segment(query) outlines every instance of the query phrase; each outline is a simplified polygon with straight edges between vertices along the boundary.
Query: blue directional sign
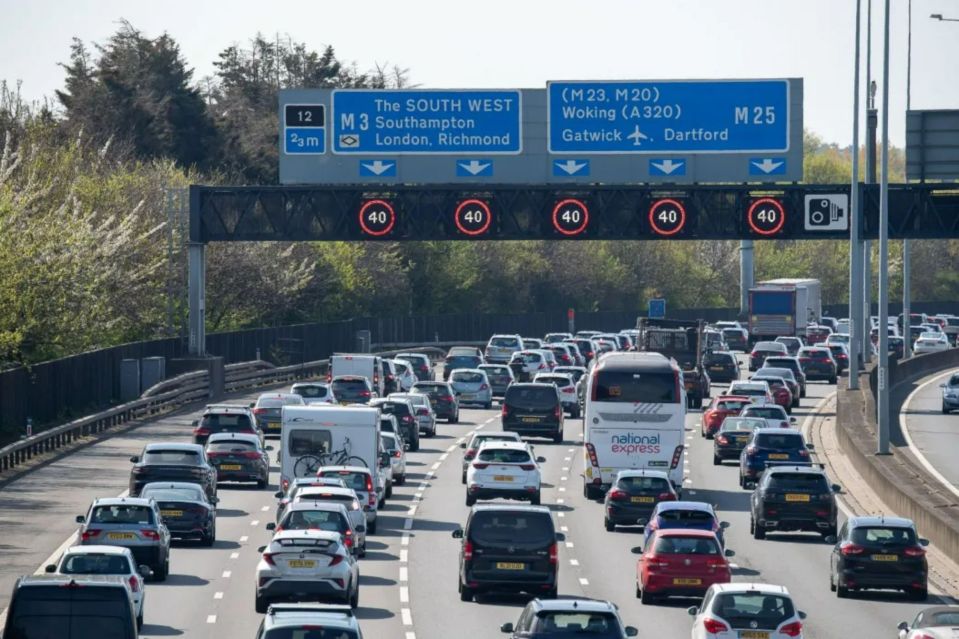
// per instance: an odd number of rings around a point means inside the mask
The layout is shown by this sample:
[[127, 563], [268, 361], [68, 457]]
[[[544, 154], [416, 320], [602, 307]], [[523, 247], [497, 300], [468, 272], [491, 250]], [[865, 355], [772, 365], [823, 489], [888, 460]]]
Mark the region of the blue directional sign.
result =
[[456, 161], [456, 175], [459, 177], [493, 177], [493, 161], [489, 159], [468, 159], [466, 160], [460, 160]]
[[375, 159], [363, 160], [359, 161], [359, 175], [362, 177], [396, 177], [397, 173], [397, 162], [393, 160]]
[[285, 127], [284, 132], [284, 152], [288, 154], [322, 154], [326, 152], [325, 135], [325, 128], [299, 127]]
[[590, 161], [587, 159], [565, 159], [563, 160], [554, 160], [552, 174], [559, 177], [582, 176], [590, 176]]
[[789, 82], [784, 80], [694, 81], [550, 82], [547, 89], [548, 111], [548, 148], [550, 153], [699, 153], [786, 152], [789, 148]]
[[686, 173], [686, 159], [666, 159], [656, 158], [649, 160], [649, 174], [655, 176], [684, 176]]
[[332, 149], [335, 154], [517, 154], [522, 152], [521, 93], [517, 90], [464, 90], [460, 91], [430, 90], [334, 90], [332, 94]]
[[749, 175], [759, 176], [776, 175], [785, 175], [787, 172], [787, 162], [786, 158], [778, 157], [757, 157], [753, 158], [749, 158]]
[[648, 318], [662, 319], [665, 318], [666, 310], [666, 300], [661, 298], [657, 299], [650, 299], [648, 302]]

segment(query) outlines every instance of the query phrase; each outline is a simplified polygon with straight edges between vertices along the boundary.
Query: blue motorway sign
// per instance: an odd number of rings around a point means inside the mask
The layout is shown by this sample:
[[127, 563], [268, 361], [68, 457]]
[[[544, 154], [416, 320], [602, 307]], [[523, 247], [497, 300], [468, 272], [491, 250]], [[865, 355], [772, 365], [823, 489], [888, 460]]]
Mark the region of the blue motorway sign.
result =
[[790, 101], [788, 80], [725, 80], [721, 81], [616, 81], [550, 82], [547, 89], [548, 111], [548, 149], [550, 153], [602, 154], [645, 153], [705, 153], [784, 152], [789, 150]]
[[666, 300], [661, 298], [651, 299], [648, 302], [648, 318], [664, 319], [666, 312]]
[[340, 154], [518, 154], [522, 152], [521, 91], [515, 90], [336, 90], [332, 92], [331, 136], [333, 153]]

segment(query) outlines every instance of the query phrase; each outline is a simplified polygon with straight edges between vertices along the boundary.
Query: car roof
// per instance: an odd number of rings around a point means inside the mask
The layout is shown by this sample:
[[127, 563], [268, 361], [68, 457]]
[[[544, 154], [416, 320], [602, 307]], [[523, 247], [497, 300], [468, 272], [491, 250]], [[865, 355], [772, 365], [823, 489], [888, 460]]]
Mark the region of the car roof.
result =
[[661, 528], [655, 531], [659, 537], [688, 537], [711, 538], [716, 538], [714, 531], [689, 528]]
[[276, 532], [270, 543], [283, 539], [310, 538], [331, 541], [341, 541], [341, 535], [337, 532], [318, 529], [308, 529], [304, 530], [285, 530]]
[[343, 513], [347, 513], [346, 509], [343, 503], [339, 502], [334, 502], [318, 500], [295, 501], [287, 506], [286, 512], [297, 511], [302, 510], [315, 511], [319, 510], [324, 511], [343, 511]]
[[731, 383], [730, 387], [742, 388], [761, 387], [764, 385], [768, 386], [762, 381], [735, 380]]
[[269, 393], [264, 393], [258, 396], [258, 401], [261, 399], [303, 399], [298, 394], [290, 393], [274, 392]]
[[915, 524], [912, 520], [905, 518], [893, 516], [881, 516], [869, 515], [867, 516], [856, 516], [848, 518], [848, 524], [852, 527], [881, 526], [902, 527], [915, 528]]
[[532, 382], [522, 382], [518, 383], [514, 383], [509, 386], [507, 390], [515, 388], [537, 388], [552, 389], [556, 388], [550, 383]]
[[451, 375], [455, 373], [462, 372], [485, 374], [485, 371], [480, 368], [456, 368], [452, 369], [450, 373]]
[[78, 545], [71, 546], [64, 550], [64, 554], [98, 554], [132, 556], [131, 550], [126, 547], [107, 545]]
[[494, 440], [490, 439], [481, 443], [480, 450], [496, 448], [504, 449], [521, 450], [528, 452], [527, 443], [523, 441], [505, 440]]
[[21, 576], [17, 581], [17, 587], [60, 585], [66, 586], [72, 583], [85, 586], [118, 586], [127, 589], [126, 576], [120, 575], [82, 574], [61, 575], [55, 574], [37, 574]]
[[641, 370], [655, 372], [667, 372], [672, 373], [674, 369], [672, 361], [661, 355], [657, 356], [650, 356], [654, 354], [642, 352], [617, 352], [604, 356], [596, 367], [608, 371], [622, 370], [629, 371]]
[[265, 619], [265, 628], [301, 627], [305, 625], [331, 628], [359, 630], [358, 623], [350, 607], [346, 605], [339, 605], [296, 602], [298, 603], [276, 603], [269, 606]]
[[559, 596], [552, 599], [534, 599], [529, 603], [539, 612], [563, 612], [573, 611], [590, 613], [597, 612], [617, 613], [618, 607], [609, 601], [570, 596]]
[[505, 438], [505, 441], [523, 441], [518, 433], [510, 431], [477, 431], [472, 434], [472, 439], [483, 438], [490, 438], [494, 437], [499, 438]]
[[203, 450], [203, 446], [199, 444], [187, 443], [158, 443], [150, 443], [145, 446], [145, 451], [148, 452], [159, 449], [173, 451], [198, 452]]
[[305, 487], [297, 494], [297, 498], [308, 498], [314, 491], [318, 493], [326, 493], [337, 494], [337, 490], [341, 494], [356, 493], [353, 489], [347, 487], [318, 485]]
[[773, 466], [765, 470], [766, 474], [776, 475], [783, 474], [807, 474], [812, 473], [824, 476], [826, 475], [825, 470], [818, 466], [812, 465], [786, 465], [782, 466]]
[[724, 394], [715, 397], [716, 401], [730, 401], [737, 400], [747, 402], [751, 402], [752, 398], [748, 396], [737, 395], [733, 394]]
[[130, 505], [137, 506], [152, 507], [154, 500], [149, 498], [131, 497], [114, 497], [112, 498], [98, 498], [94, 500], [93, 505], [98, 506]]
[[770, 427], [755, 429], [753, 432], [757, 434], [783, 434], [803, 436], [802, 432], [797, 429], [792, 428]]
[[372, 474], [368, 467], [362, 466], [338, 465], [322, 466], [319, 471], [345, 471], [361, 473]]
[[618, 470], [617, 477], [653, 477], [667, 479], [668, 481], [668, 475], [666, 471], [639, 469]]
[[[293, 384], [291, 388], [308, 387], [318, 387], [329, 388], [329, 384], [324, 382], [314, 381], [312, 382], [298, 382]], [[290, 394], [295, 394], [294, 392]]]
[[495, 503], [482, 503], [477, 504], [472, 507], [473, 512], [489, 511], [498, 512], [517, 512], [540, 513], [551, 517], [551, 512], [548, 506], [538, 506], [517, 504]]
[[259, 436], [253, 433], [243, 433], [226, 432], [222, 433], [214, 433], [208, 436], [207, 444], [218, 442], [236, 440], [254, 443], [259, 443]]
[[250, 411], [249, 406], [219, 404], [213, 404], [205, 406], [204, 410], [204, 415], [211, 414], [222, 414], [243, 413], [247, 413]]
[[178, 481], [173, 482], [167, 481], [155, 481], [153, 482], [149, 482], [142, 487], [140, 491], [150, 488], [181, 489], [191, 489], [203, 492], [203, 488], [199, 483]]
[[750, 582], [729, 582], [727, 583], [718, 583], [713, 585], [714, 592], [725, 593], [742, 593], [750, 591], [754, 591], [766, 594], [774, 594], [791, 598], [788, 591], [784, 586], [766, 583]]
[[714, 514], [714, 509], [712, 505], [706, 502], [694, 501], [662, 501], [657, 504], [658, 512], [662, 512], [670, 510], [702, 511]]

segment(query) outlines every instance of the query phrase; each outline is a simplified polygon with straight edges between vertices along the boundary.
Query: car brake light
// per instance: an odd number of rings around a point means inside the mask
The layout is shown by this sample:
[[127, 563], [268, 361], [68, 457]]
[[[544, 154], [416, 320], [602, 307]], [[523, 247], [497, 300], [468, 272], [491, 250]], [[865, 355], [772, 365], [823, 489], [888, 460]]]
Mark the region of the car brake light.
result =
[[615, 488], [608, 493], [610, 501], [625, 501], [629, 497], [628, 493], [622, 490]]
[[367, 398], [371, 397], [371, 392], [367, 390], [364, 390], [359, 393], [359, 396], [363, 398]]
[[728, 440], [725, 436], [721, 435], [716, 438], [717, 443], [721, 445], [726, 445], [730, 442]]
[[281, 480], [282, 489], [285, 493], [288, 488], [290, 483], [289, 480], [285, 478]]
[[588, 443], [584, 446], [586, 446], [586, 450], [589, 457], [591, 466], [597, 467], [599, 466], [594, 444]]
[[788, 422], [782, 420], [780, 426], [783, 428], [788, 428], [789, 426]]
[[561, 419], [562, 415], [562, 411], [561, 407], [557, 406], [554, 410], [554, 415], [557, 419]]
[[243, 452], [240, 456], [247, 459], [258, 459], [261, 457], [261, 453], [254, 451], [247, 452]]
[[751, 445], [747, 447], [745, 451], [747, 456], [753, 457], [751, 456], [753, 456], [757, 453], [758, 449], [755, 445]]
[[390, 374], [386, 376], [386, 380], [389, 381], [391, 381], [395, 379], [395, 377], [391, 374]]
[[665, 492], [659, 494], [657, 498], [658, 501], [672, 501], [676, 500], [676, 495], [671, 492]]
[[472, 448], [466, 450], [464, 454], [464, 458], [467, 460], [472, 460], [475, 455], [478, 449]]
[[141, 529], [141, 535], [151, 540], [157, 541], [161, 537], [157, 531], [149, 529]]
[[798, 455], [801, 457], [808, 457], [809, 453], [807, 449], [803, 448], [802, 448], [798, 450]]
[[851, 556], [860, 555], [865, 552], [865, 548], [857, 544], [850, 542], [844, 542], [840, 548], [840, 552], [845, 556]]
[[670, 468], [673, 469], [677, 468], [682, 457], [682, 454], [684, 449], [684, 445], [680, 445], [675, 448], [673, 456], [671, 462]]
[[[273, 554], [268, 552], [264, 552], [262, 556], [263, 560], [269, 565], [276, 566], [273, 558]], [[279, 529], [276, 530], [279, 531]]]
[[779, 633], [783, 634], [789, 637], [799, 637], [802, 632], [802, 623], [798, 621], [786, 624], [779, 629]]
[[82, 533], [81, 537], [83, 541], [87, 541], [91, 539], [99, 536], [102, 531], [98, 529], [88, 529]]
[[415, 421], [413, 416], [411, 415], [404, 415], [401, 420], [405, 423], [411, 423]]
[[532, 471], [536, 469], [536, 465], [534, 464], [522, 464], [518, 467], [523, 470], [528, 471]]
[[555, 566], [558, 562], [558, 546], [555, 542], [550, 545], [549, 551], [549, 563]]
[[442, 401], [447, 402], [452, 402], [453, 400], [453, 396], [451, 395], [446, 395], [445, 396], [441, 396], [438, 398]]
[[485, 469], [489, 467], [489, 463], [479, 462], [472, 462], [472, 467], [476, 469], [481, 470]]
[[337, 565], [343, 561], [343, 557], [344, 556], [337, 554], [332, 557], [329, 564], [329, 568]]
[[377, 499], [376, 493], [371, 490], [368, 494], [368, 507], [373, 508], [375, 505], [376, 507]]
[[508, 416], [508, 407], [505, 403], [502, 405], [501, 416], [504, 417]]
[[711, 568], [711, 569], [728, 567], [727, 559], [720, 557], [722, 558], [707, 558], [706, 564], [707, 568]]
[[398, 449], [394, 451], [393, 456], [393, 457], [397, 458], [401, 458], [402, 454], [402, 450]]
[[715, 619], [707, 618], [703, 622], [703, 627], [706, 633], [716, 634], [729, 631], [728, 626], [724, 623]]
[[197, 426], [199, 427], [194, 429], [194, 435], [197, 436], [207, 436], [210, 434], [210, 430], [206, 428]]
[[429, 414], [429, 410], [425, 408], [421, 408], [417, 410], [417, 415], [420, 416], [428, 416]]
[[926, 551], [923, 547], [919, 546], [915, 546], [913, 547], [909, 547], [904, 550], [904, 555], [911, 557], [921, 557], [926, 555]]
[[467, 540], [463, 546], [463, 557], [464, 561], [468, 561], [472, 560], [473, 556], [473, 545], [471, 541]]
[[267, 413], [267, 409], [263, 408], [254, 408], [253, 411], [254, 415], [263, 415]]
[[135, 593], [139, 591], [139, 583], [135, 575], [131, 575], [128, 580], [130, 587], [131, 591]]
[[373, 484], [372, 479], [370, 475], [366, 475], [365, 478], [365, 484], [367, 492], [372, 492], [373, 490]]

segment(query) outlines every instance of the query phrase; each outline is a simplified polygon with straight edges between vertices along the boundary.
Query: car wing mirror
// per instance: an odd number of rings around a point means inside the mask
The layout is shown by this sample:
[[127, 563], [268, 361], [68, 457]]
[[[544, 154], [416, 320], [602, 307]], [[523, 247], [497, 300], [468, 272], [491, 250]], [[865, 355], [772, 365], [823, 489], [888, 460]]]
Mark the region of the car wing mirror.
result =
[[268, 445], [264, 447], [264, 450], [269, 452], [274, 450], [274, 448], [272, 445]]
[[138, 571], [141, 576], [146, 579], [151, 579], [154, 575], [153, 570], [149, 566], [145, 565], [138, 565]]
[[191, 425], [195, 427], [199, 425], [199, 420], [192, 420]]
[[835, 544], [837, 541], [837, 537], [833, 535], [831, 535], [824, 538], [824, 542], [830, 544]]
[[536, 458], [537, 463], [544, 463], [547, 461], [545, 457], [541, 456], [540, 456]]
[[274, 493], [274, 497], [278, 499], [282, 499], [284, 496], [284, 494], [282, 490], [281, 490]]
[[639, 546], [638, 546], [631, 548], [630, 553], [638, 555], [642, 555], [644, 551], [643, 547]]
[[130, 456], [130, 462], [134, 463], [138, 463], [140, 459], [139, 456], [134, 455], [136, 456]]
[[566, 538], [565, 534], [561, 532], [557, 532], [559, 533], [555, 533], [555, 537], [556, 541], [565, 542]]
[[838, 493], [842, 492], [842, 488], [841, 485], [837, 484], [832, 484], [831, 487], [832, 491]]
[[75, 521], [78, 523], [85, 523], [85, 516], [83, 515], [78, 515], [77, 517], [76, 515]]
[[698, 608], [696, 606], [692, 606], [688, 608], [687, 609], [687, 614], [691, 616], [696, 616], [698, 612]]
[[638, 629], [634, 627], [630, 626], [626, 626], [624, 630], [627, 637], [634, 637], [638, 636]]
[[920, 538], [919, 541], [919, 545], [925, 547], [929, 545], [929, 543], [930, 543], [928, 539]]
[[734, 557], [736, 554], [734, 550], [730, 549], [725, 549], [724, 552], [724, 556], [727, 557]]
[[905, 621], [901, 621], [897, 626], [897, 629], [904, 632], [908, 632], [909, 628], [909, 624]]
[[801, 620], [805, 620], [807, 617], [807, 613], [801, 610], [797, 612], [797, 614]]
[[219, 499], [217, 496], [214, 496], [209, 498], [210, 503], [216, 505], [214, 504], [218, 504], [220, 500]]
[[276, 525], [274, 522], [270, 522], [265, 525], [266, 530], [272, 531], [276, 529]]
[[461, 529], [457, 529], [453, 531], [452, 530], [451, 536], [456, 539], [462, 539], [465, 532]]
[[45, 573], [55, 573], [57, 568], [58, 567], [54, 564], [50, 564], [46, 566], [45, 567]]
[[504, 633], [510, 633], [514, 632], [514, 627], [512, 623], [505, 623], [500, 626], [500, 631]]
[[257, 552], [262, 553], [266, 550], [267, 546], [265, 545], [261, 546], [260, 545], [257, 549]]
[[466, 442], [463, 442], [459, 444], [459, 447], [462, 449], [466, 449], [467, 447], [467, 446]]

